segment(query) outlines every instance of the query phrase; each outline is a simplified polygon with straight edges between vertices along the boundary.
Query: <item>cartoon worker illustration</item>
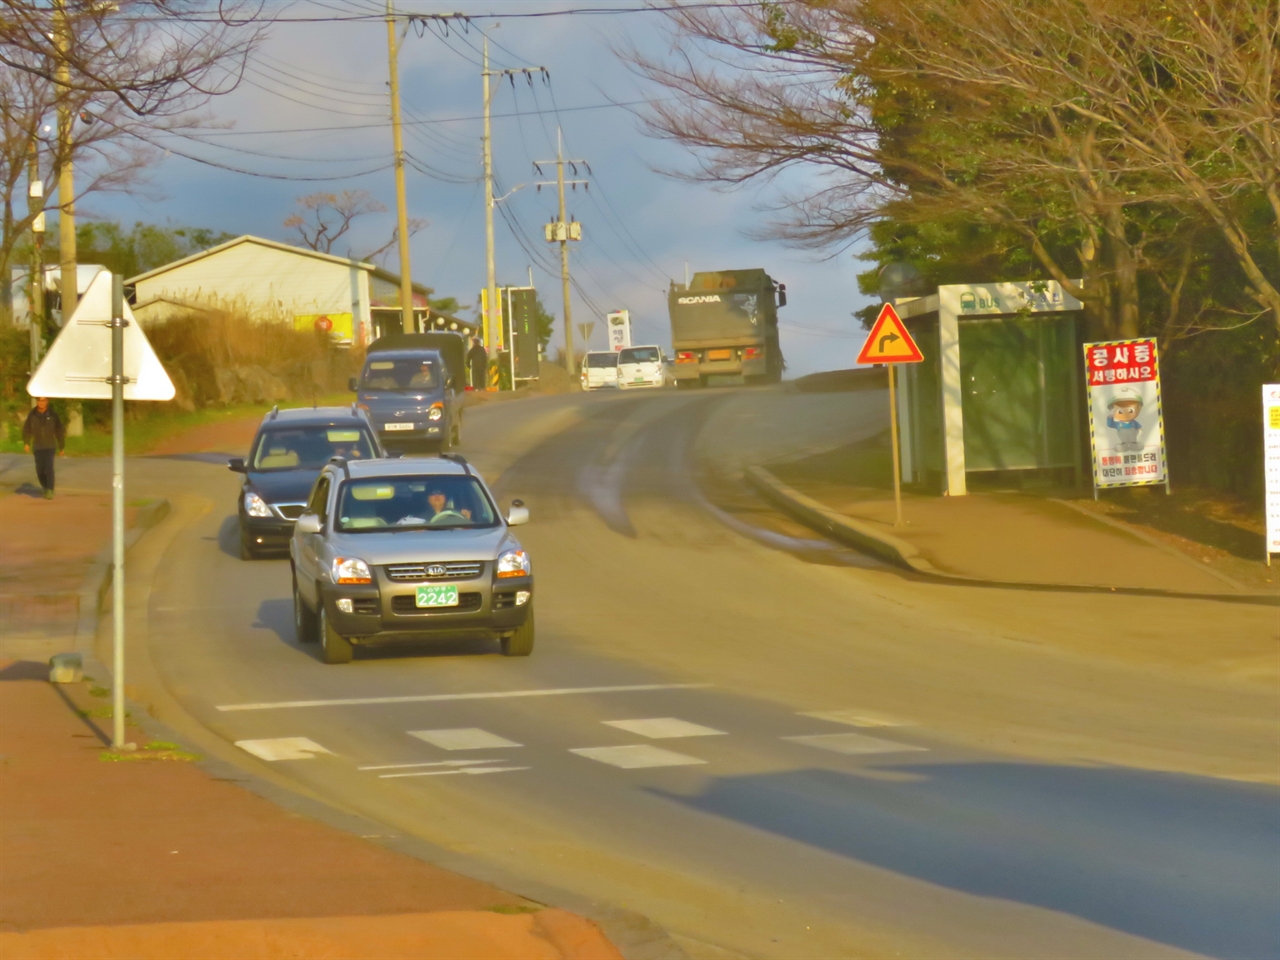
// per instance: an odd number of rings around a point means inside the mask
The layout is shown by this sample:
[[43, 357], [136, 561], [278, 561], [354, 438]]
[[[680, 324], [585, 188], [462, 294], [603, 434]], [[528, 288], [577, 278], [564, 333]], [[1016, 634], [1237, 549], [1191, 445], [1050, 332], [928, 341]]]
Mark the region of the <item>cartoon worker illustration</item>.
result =
[[1107, 426], [1114, 431], [1117, 439], [1116, 449], [1123, 452], [1136, 452], [1142, 449], [1141, 437], [1142, 426], [1138, 419], [1143, 406], [1142, 396], [1136, 387], [1122, 386], [1115, 391], [1108, 404]]

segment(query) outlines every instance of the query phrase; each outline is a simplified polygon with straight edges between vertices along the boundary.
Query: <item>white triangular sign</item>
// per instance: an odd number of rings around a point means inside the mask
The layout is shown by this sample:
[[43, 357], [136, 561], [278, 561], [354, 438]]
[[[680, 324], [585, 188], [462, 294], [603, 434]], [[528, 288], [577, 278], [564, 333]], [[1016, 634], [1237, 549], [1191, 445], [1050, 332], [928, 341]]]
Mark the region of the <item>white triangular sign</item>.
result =
[[[65, 324], [27, 384], [27, 392], [34, 397], [85, 399], [111, 399], [112, 393], [108, 379], [111, 375], [111, 315], [112, 275], [104, 270], [92, 280], [69, 320]], [[123, 372], [126, 379], [122, 396], [127, 400], [171, 400], [175, 394], [174, 386], [126, 302], [123, 314], [128, 323], [123, 332]]]

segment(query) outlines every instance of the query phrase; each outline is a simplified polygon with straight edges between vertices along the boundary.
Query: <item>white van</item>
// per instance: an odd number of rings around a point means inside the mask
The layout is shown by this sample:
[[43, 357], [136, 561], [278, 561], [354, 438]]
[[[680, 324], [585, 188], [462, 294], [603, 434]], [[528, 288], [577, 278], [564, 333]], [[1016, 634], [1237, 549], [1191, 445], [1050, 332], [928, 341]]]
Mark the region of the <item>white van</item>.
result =
[[618, 387], [618, 354], [612, 351], [593, 351], [585, 354], [581, 367], [581, 384], [584, 391]]
[[620, 389], [627, 389], [641, 387], [664, 387], [667, 382], [667, 369], [660, 346], [634, 346], [622, 349], [618, 354], [617, 384]]

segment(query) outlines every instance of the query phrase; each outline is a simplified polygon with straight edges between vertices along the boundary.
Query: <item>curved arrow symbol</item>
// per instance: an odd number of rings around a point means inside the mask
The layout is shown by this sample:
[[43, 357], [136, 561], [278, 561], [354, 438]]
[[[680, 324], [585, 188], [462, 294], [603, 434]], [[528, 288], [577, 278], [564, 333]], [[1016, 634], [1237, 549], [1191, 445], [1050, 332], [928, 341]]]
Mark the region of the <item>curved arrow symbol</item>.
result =
[[887, 342], [892, 342], [901, 339], [898, 334], [892, 332], [881, 337], [878, 342], [877, 350], [882, 353], [885, 351], [885, 346]]

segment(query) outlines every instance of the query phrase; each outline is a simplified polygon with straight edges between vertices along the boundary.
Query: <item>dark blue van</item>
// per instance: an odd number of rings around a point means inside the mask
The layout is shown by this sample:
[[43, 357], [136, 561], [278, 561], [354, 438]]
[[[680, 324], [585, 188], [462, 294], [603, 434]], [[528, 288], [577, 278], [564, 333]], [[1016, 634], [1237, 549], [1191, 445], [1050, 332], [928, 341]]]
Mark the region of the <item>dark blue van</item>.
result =
[[394, 345], [380, 346], [380, 340], [371, 346], [360, 377], [352, 380], [351, 386], [358, 394], [358, 405], [369, 417], [384, 448], [391, 454], [445, 452], [458, 445], [461, 439], [461, 391], [463, 386], [439, 349], [402, 344], [413, 339], [414, 335], [400, 335]]

